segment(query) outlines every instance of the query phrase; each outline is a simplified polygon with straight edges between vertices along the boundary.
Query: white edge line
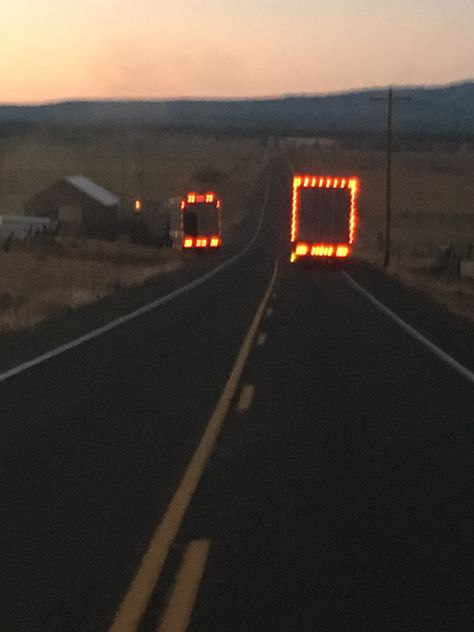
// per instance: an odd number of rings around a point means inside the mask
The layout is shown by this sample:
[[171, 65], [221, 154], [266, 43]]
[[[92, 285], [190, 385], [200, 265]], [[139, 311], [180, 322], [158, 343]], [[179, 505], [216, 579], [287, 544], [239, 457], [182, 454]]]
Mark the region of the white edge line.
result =
[[269, 175], [266, 193], [258, 225], [252, 239], [245, 248], [216, 268], [187, 284], [152, 302], [145, 305], [90, 332], [61, 345], [30, 360], [22, 363], [10, 369], [0, 373], [0, 383], [5, 381], [21, 373], [58, 356], [108, 332], [167, 303], [207, 281], [234, 263], [251, 249], [259, 235], [263, 222], [268, 202], [270, 189], [270, 177]]
[[343, 271], [342, 274], [351, 285], [355, 289], [387, 316], [397, 324], [416, 340], [422, 344], [435, 355], [446, 363], [474, 385], [474, 373], [460, 363], [451, 356], [438, 347], [422, 334], [415, 329], [400, 317], [374, 297], [370, 292], [360, 285], [347, 273]]

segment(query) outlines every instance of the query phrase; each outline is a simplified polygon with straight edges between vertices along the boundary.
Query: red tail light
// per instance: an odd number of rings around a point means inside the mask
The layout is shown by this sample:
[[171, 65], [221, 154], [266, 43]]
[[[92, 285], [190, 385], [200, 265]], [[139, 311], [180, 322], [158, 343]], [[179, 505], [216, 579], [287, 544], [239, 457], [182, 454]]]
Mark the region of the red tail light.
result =
[[308, 254], [309, 250], [309, 246], [306, 244], [297, 244], [296, 249], [295, 251], [297, 256], [305, 256]]
[[299, 257], [303, 257], [309, 255], [313, 257], [331, 257], [346, 258], [350, 253], [349, 245], [341, 244], [337, 245], [331, 244], [314, 244], [310, 245], [301, 243], [297, 243], [295, 249], [291, 254], [291, 261], [294, 262]]
[[193, 239], [191, 238], [185, 238], [183, 241], [183, 248], [192, 248], [194, 244], [193, 243]]
[[337, 248], [336, 253], [336, 257], [343, 258], [347, 257], [349, 254], [349, 249], [347, 246], [343, 245], [339, 245]]

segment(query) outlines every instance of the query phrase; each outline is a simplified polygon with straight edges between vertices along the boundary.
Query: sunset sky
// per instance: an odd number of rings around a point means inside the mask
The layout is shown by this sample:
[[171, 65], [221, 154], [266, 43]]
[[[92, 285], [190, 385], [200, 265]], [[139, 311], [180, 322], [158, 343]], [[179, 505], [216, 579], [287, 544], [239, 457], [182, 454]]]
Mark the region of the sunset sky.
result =
[[58, 0], [24, 0], [20, 3], [4, 0], [0, 9], [0, 102], [35, 102], [79, 98], [240, 97], [335, 91], [388, 84], [440, 84], [474, 77], [474, 3], [460, 0], [345, 0], [321, 2], [317, 0], [85, 0], [75, 3]]

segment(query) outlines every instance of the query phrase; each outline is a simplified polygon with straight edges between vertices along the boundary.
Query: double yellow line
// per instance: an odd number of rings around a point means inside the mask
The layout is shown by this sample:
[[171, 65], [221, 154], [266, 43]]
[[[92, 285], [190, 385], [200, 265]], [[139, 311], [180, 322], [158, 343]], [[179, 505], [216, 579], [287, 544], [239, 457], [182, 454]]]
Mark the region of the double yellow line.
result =
[[116, 613], [109, 632], [136, 632], [158, 581], [172, 544], [183, 521], [187, 509], [192, 499], [203, 473], [206, 464], [212, 452], [236, 391], [246, 363], [251, 351], [255, 337], [274, 287], [278, 271], [278, 262], [275, 263], [271, 280], [243, 342], [228, 380], [196, 450], [162, 519], [153, 535], [145, 555], [128, 591]]

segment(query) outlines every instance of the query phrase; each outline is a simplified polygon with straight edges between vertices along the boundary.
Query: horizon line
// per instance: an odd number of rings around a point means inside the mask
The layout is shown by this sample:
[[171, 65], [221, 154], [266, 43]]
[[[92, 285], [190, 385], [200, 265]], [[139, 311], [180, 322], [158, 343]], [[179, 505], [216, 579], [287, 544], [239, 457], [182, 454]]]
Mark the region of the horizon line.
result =
[[[32, 102], [0, 102], [0, 107], [43, 107], [73, 103], [108, 103], [112, 102], [121, 103], [170, 103], [183, 101], [190, 102], [242, 102], [274, 101], [295, 98], [318, 98], [343, 96], [375, 91], [383, 91], [389, 88], [390, 84], [385, 85], [371, 86], [360, 88], [322, 92], [305, 92], [283, 93], [278, 95], [233, 97], [195, 97], [191, 96], [161, 97], [75, 97]], [[474, 77], [441, 84], [393, 84], [392, 87], [396, 90], [420, 90], [445, 89], [474, 83]]]

